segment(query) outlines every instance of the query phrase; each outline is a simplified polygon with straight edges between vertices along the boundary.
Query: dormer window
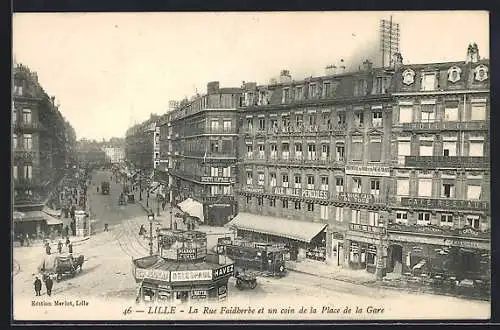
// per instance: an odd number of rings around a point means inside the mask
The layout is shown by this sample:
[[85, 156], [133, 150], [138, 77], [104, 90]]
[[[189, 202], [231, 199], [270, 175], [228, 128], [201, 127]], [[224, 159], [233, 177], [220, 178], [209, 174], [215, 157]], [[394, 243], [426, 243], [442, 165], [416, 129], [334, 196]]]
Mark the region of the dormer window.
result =
[[297, 86], [295, 89], [295, 100], [301, 100], [303, 97], [303, 86]]
[[436, 89], [436, 74], [434, 73], [424, 73], [422, 77], [422, 85], [421, 87], [422, 91], [431, 91]]
[[286, 88], [283, 88], [282, 104], [283, 103], [288, 103], [290, 100], [290, 90], [287, 86]]
[[317, 84], [313, 83], [309, 85], [309, 98], [312, 99], [317, 98], [318, 87]]

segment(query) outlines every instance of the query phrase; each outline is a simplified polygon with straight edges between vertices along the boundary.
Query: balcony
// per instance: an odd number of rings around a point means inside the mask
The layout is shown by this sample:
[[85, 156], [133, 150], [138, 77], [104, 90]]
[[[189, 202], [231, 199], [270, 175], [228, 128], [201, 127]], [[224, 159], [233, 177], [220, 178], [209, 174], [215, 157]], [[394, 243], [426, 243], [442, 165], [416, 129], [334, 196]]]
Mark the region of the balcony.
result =
[[460, 210], [464, 211], [469, 210], [480, 211], [485, 212], [489, 210], [490, 206], [488, 201], [476, 200], [463, 200], [443, 198], [432, 198], [410, 197], [401, 197], [401, 206], [416, 209], [426, 209], [433, 210], [437, 209], [448, 210]]
[[34, 187], [42, 185], [41, 184], [40, 180], [32, 178], [28, 179], [29, 178], [18, 178], [13, 180], [14, 182], [14, 186], [17, 188], [27, 188]]
[[388, 225], [387, 231], [390, 233], [404, 233], [421, 234], [443, 236], [449, 236], [463, 238], [491, 239], [491, 230], [481, 231], [468, 226], [461, 228], [453, 228], [446, 226], [427, 225], [427, 226], [420, 225], [414, 224], [395, 224], [393, 223]]
[[385, 235], [386, 233], [386, 228], [384, 227], [361, 224], [351, 223], [349, 225], [349, 230], [354, 231], [368, 233]]
[[20, 130], [25, 131], [33, 131], [42, 130], [45, 128], [44, 127], [41, 123], [35, 122], [30, 122], [28, 123], [20, 121], [16, 121], [18, 122], [12, 122], [11, 125], [14, 129], [16, 131]]
[[433, 169], [440, 168], [490, 168], [490, 162], [489, 157], [456, 156], [405, 156], [404, 165], [410, 167], [416, 167]]
[[433, 122], [422, 122], [402, 123], [394, 126], [400, 128], [404, 131], [419, 132], [439, 131], [446, 130], [458, 131], [456, 130], [469, 131], [483, 131], [489, 129], [489, 123], [486, 121], [471, 121], [467, 122], [447, 121], [437, 121]]
[[388, 199], [378, 195], [369, 194], [365, 193], [347, 192], [340, 192], [335, 195], [335, 200], [339, 202], [356, 204], [375, 205], [387, 205]]
[[203, 133], [212, 134], [237, 134], [237, 132], [236, 128], [230, 127], [206, 127], [205, 132], [201, 132]]
[[34, 160], [35, 155], [35, 151], [31, 150], [27, 150], [18, 148], [15, 148], [13, 156], [14, 162], [33, 162]]
[[273, 127], [262, 130], [246, 129], [245, 134], [250, 136], [257, 135], [269, 135], [274, 136], [278, 135], [293, 136], [315, 136], [325, 134], [341, 135], [345, 135], [347, 131], [347, 126], [344, 122], [343, 124], [333, 125], [329, 125], [325, 124], [317, 125], [291, 126], [277, 127]]

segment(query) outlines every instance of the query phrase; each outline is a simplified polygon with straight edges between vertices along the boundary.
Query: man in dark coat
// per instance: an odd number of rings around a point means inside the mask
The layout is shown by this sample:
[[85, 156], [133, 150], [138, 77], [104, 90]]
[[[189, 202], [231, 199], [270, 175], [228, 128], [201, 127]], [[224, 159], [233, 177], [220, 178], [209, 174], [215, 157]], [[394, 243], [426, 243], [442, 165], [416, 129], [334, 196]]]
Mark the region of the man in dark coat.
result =
[[53, 281], [51, 277], [49, 276], [48, 275], [45, 281], [45, 284], [47, 292], [47, 295], [50, 296], [51, 296], [52, 289], [53, 285]]
[[69, 243], [68, 248], [69, 255], [70, 254], [74, 253], [73, 252], [73, 247], [72, 243]]
[[34, 282], [34, 287], [36, 295], [37, 296], [41, 296], [40, 292], [41, 292], [42, 287], [42, 283], [40, 279], [37, 276]]
[[61, 255], [62, 249], [62, 247], [63, 245], [61, 241], [59, 241], [57, 247], [59, 255], [60, 253]]
[[51, 248], [49, 243], [47, 241], [46, 246], [46, 254], [49, 255], [51, 254]]

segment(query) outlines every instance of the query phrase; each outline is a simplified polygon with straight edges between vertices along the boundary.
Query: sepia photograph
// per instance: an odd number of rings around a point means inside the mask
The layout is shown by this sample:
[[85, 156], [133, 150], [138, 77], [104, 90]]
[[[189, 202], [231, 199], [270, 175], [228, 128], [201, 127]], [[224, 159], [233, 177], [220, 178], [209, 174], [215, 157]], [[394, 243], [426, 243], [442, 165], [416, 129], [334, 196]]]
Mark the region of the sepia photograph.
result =
[[12, 321], [83, 320], [149, 321], [342, 320], [489, 320], [491, 316], [490, 74], [489, 15], [487, 11], [320, 11], [316, 12], [232, 12], [14, 13], [12, 17], [11, 124], [11, 165]]

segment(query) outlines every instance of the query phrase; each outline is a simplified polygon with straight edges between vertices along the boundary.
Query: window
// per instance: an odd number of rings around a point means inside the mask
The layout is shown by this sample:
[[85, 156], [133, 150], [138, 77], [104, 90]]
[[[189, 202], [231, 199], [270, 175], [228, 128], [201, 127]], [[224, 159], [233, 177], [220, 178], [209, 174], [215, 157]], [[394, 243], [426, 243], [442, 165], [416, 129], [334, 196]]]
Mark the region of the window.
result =
[[483, 145], [483, 141], [469, 141], [469, 156], [482, 157], [484, 156]]
[[373, 162], [379, 162], [381, 161], [382, 147], [382, 142], [380, 137], [372, 137], [370, 141], [369, 154], [370, 152], [370, 161]]
[[422, 105], [421, 120], [421, 122], [435, 122], [435, 116], [434, 105]]
[[344, 178], [340, 177], [338, 177], [335, 179], [336, 183], [336, 192], [339, 193], [344, 191]]
[[426, 212], [418, 212], [417, 223], [419, 225], [429, 225], [430, 223], [430, 213]]
[[310, 175], [308, 176], [307, 177], [307, 189], [308, 189], [312, 190], [316, 188], [314, 186], [315, 184], [314, 176]]
[[271, 159], [276, 159], [277, 157], [277, 145], [275, 144], [270, 144], [270, 148], [271, 154], [270, 153]]
[[219, 129], [219, 121], [217, 120], [211, 120], [211, 129], [212, 131], [217, 132]]
[[480, 219], [479, 215], [467, 215], [467, 225], [475, 229], [479, 229], [480, 225]]
[[265, 146], [264, 144], [260, 144], [258, 145], [259, 159], [265, 159]]
[[398, 156], [402, 157], [411, 155], [411, 142], [409, 141], [398, 141]]
[[352, 156], [352, 160], [357, 161], [361, 161], [363, 157], [363, 144], [362, 140], [353, 140], [352, 144], [352, 148], [351, 152]]
[[362, 211], [353, 209], [351, 212], [351, 223], [359, 224], [360, 222], [361, 216], [361, 212]]
[[373, 127], [381, 127], [383, 126], [383, 122], [382, 113], [381, 111], [377, 111], [372, 113], [372, 123]]
[[13, 108], [12, 113], [12, 123], [16, 123], [17, 121], [17, 112], [15, 108], [14, 107], [13, 105], [12, 110]]
[[262, 206], [263, 204], [263, 197], [257, 197], [257, 202], [258, 206]]
[[301, 203], [300, 201], [296, 201], [295, 200], [294, 205], [295, 210], [301, 210]]
[[25, 165], [24, 168], [24, 177], [27, 179], [32, 179], [32, 165]]
[[376, 179], [374, 179], [370, 181], [370, 191], [372, 195], [380, 195], [380, 180]]
[[409, 194], [409, 179], [397, 179], [397, 195], [400, 196], [408, 196]]
[[458, 121], [458, 101], [453, 101], [455, 102], [448, 102], [445, 104], [444, 121]]
[[302, 151], [303, 147], [302, 144], [295, 144], [295, 159], [300, 160], [302, 159]]
[[333, 96], [332, 84], [329, 82], [324, 82], [323, 85], [323, 91], [324, 97], [328, 98]]
[[314, 203], [307, 203], [307, 211], [312, 212], [314, 211]]
[[211, 191], [211, 195], [214, 196], [219, 195], [221, 191], [220, 186], [214, 185], [212, 186], [210, 186]]
[[247, 118], [247, 130], [248, 132], [252, 132], [253, 130], [253, 119], [251, 118]]
[[258, 180], [257, 184], [260, 186], [263, 186], [264, 185], [265, 177], [264, 173], [258, 173]]
[[289, 207], [289, 205], [288, 200], [284, 199], [286, 200], [282, 200], [282, 208], [284, 209], [288, 209]]
[[274, 198], [269, 198], [269, 206], [272, 207], [276, 207], [276, 199]]
[[289, 186], [289, 178], [288, 174], [283, 174], [282, 177], [282, 185], [283, 187], [288, 188]]
[[446, 183], [444, 184], [442, 184], [441, 195], [441, 197], [446, 198], [455, 198], [455, 188], [454, 184], [450, 184]]
[[331, 147], [327, 144], [322, 144], [321, 147], [321, 160], [325, 161], [329, 160], [330, 148]]
[[14, 94], [20, 96], [24, 95], [23, 94], [23, 86], [19, 85], [16, 84], [14, 87]]
[[467, 199], [470, 200], [479, 200], [481, 197], [481, 186], [479, 185], [468, 185], [467, 188]]
[[271, 128], [273, 132], [277, 132], [278, 128], [278, 123], [277, 119], [271, 119], [270, 124], [271, 122]]
[[[231, 166], [226, 167], [222, 168], [222, 176], [225, 177], [230, 177], [231, 175]], [[220, 175], [220, 170], [219, 173]]]
[[17, 148], [18, 144], [18, 139], [17, 134], [13, 134], [12, 143], [13, 141], [13, 149]]
[[289, 131], [290, 123], [290, 117], [288, 116], [283, 116], [282, 119], [282, 123], [284, 130], [285, 131]]
[[28, 124], [32, 122], [32, 114], [31, 109], [23, 109], [23, 122]]
[[480, 120], [482, 121], [486, 120], [486, 104], [484, 103], [472, 103], [471, 106], [471, 120]]
[[318, 86], [315, 84], [310, 84], [309, 87], [309, 98], [313, 99], [318, 97]]
[[337, 123], [340, 127], [341, 126], [345, 125], [346, 121], [346, 116], [345, 112], [341, 111], [343, 112], [338, 112], [337, 115], [337, 119], [338, 119]]
[[24, 148], [27, 150], [31, 150], [32, 148], [32, 135], [30, 134], [24, 134], [23, 136]]
[[266, 127], [265, 126], [265, 118], [259, 118], [259, 128], [258, 126], [259, 131], [264, 131]]
[[299, 175], [295, 175], [294, 178], [294, 188], [302, 188], [301, 181], [301, 176]]
[[362, 191], [362, 185], [361, 178], [353, 178], [352, 181], [353, 183], [352, 192], [357, 193], [361, 193]]
[[289, 102], [290, 98], [290, 92], [289, 88], [284, 88], [283, 91], [282, 99], [282, 103], [286, 103]]
[[368, 217], [369, 223], [367, 223], [371, 226], [379, 226], [379, 213], [377, 212], [370, 212], [372, 211], [368, 212]]
[[308, 159], [311, 160], [315, 160], [316, 158], [316, 145], [312, 144], [309, 144], [308, 147]]
[[341, 207], [336, 207], [335, 210], [335, 217], [336, 221], [341, 222], [345, 221], [344, 220], [344, 215], [343, 208]]
[[408, 220], [408, 212], [406, 211], [396, 211], [396, 223], [401, 224], [407, 224]]
[[451, 214], [442, 214], [441, 217], [440, 225], [443, 226], [448, 226], [452, 227], [453, 225], [453, 215]]
[[377, 94], [381, 94], [385, 93], [385, 79], [382, 77], [377, 77], [376, 80], [376, 89], [375, 93]]
[[355, 119], [354, 117], [355, 124], [358, 128], [359, 127], [363, 126], [364, 120], [364, 116], [363, 112], [358, 112], [356, 113], [355, 114]]
[[297, 100], [301, 100], [303, 96], [303, 86], [297, 86], [295, 90], [295, 99]]
[[419, 155], [422, 156], [433, 156], [433, 141], [429, 141], [425, 140], [426, 141], [420, 141]]
[[271, 187], [275, 187], [277, 184], [277, 182], [276, 173], [270, 173], [270, 185]]
[[340, 162], [344, 162], [345, 158], [345, 147], [343, 143], [341, 143], [336, 145], [336, 161]]
[[216, 153], [220, 152], [219, 151], [219, 142], [217, 141], [212, 141], [211, 144], [211, 152]]
[[282, 157], [284, 160], [288, 160], [289, 158], [289, 144], [287, 143], [283, 143], [282, 146]]
[[435, 90], [436, 86], [436, 75], [433, 73], [424, 73], [422, 79], [422, 90], [424, 91], [428, 91]]
[[413, 120], [413, 106], [411, 105], [399, 105], [399, 122], [402, 123], [411, 123]]
[[328, 220], [328, 206], [326, 205], [320, 205], [320, 219], [323, 220]]
[[232, 124], [231, 120], [224, 120], [223, 123], [224, 132], [231, 132]]
[[223, 188], [223, 194], [226, 195], [230, 195], [234, 194], [232, 192], [232, 186], [222, 186]]
[[418, 196], [423, 197], [431, 197], [432, 195], [432, 179], [419, 179], [418, 184]]
[[247, 144], [247, 158], [251, 159], [252, 157], [253, 159], [253, 145], [249, 144]]
[[12, 175], [14, 179], [17, 179], [18, 177], [18, 167], [17, 165], [13, 165], [12, 167], [13, 171], [13, 174]]
[[443, 156], [456, 156], [457, 144], [457, 142], [455, 141], [443, 141]]
[[329, 180], [327, 176], [323, 176], [320, 178], [321, 182], [320, 190], [324, 191], [328, 191], [329, 189], [328, 184], [329, 186]]
[[309, 114], [309, 128], [311, 128], [311, 129], [316, 126], [317, 122], [316, 119], [316, 115], [314, 114]]
[[251, 171], [247, 171], [247, 177], [246, 184], [248, 185], [252, 185], [253, 183], [253, 173]]
[[303, 115], [299, 114], [297, 114], [296, 117], [296, 127], [300, 129], [303, 128], [303, 123], [304, 125], [303, 119]]

